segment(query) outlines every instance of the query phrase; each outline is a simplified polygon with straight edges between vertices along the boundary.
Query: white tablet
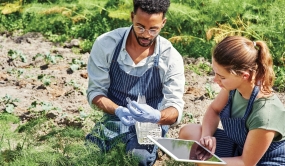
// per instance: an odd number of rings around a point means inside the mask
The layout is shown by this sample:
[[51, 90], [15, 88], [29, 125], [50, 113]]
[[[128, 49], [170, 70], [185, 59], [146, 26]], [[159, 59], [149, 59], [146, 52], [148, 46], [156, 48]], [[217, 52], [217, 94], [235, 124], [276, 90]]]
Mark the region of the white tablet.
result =
[[168, 138], [155, 138], [149, 135], [147, 137], [163, 151], [175, 160], [177, 161], [186, 162], [200, 163], [209, 164], [215, 164], [224, 165], [227, 163], [224, 161], [220, 158], [201, 145], [199, 142], [191, 140], [187, 140]]

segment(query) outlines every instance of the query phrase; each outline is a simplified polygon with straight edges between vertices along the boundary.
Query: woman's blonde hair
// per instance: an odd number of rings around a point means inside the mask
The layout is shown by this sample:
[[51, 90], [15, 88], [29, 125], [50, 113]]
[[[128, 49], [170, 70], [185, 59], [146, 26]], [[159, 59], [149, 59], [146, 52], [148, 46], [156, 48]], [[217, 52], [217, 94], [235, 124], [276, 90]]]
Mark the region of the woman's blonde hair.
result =
[[238, 36], [230, 36], [225, 38], [220, 42], [217, 45], [214, 49], [212, 55], [215, 60], [218, 64], [222, 66], [231, 73], [237, 75], [241, 74], [245, 71], [250, 71], [250, 81], [254, 81], [255, 85], [260, 86], [261, 91], [266, 94], [270, 94], [272, 91], [272, 87], [274, 83], [275, 76], [273, 68], [273, 63], [271, 55], [270, 55], [268, 47], [264, 41], [258, 41], [254, 42], [244, 37]]

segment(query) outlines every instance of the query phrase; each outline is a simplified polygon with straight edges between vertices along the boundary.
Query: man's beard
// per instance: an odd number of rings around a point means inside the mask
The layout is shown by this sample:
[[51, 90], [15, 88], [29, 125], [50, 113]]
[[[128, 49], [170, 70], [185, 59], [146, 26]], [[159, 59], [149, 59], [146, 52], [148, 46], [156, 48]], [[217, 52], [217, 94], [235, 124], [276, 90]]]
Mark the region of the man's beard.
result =
[[[135, 37], [139, 45], [143, 47], [148, 47], [153, 44], [156, 39], [158, 35], [156, 36], [151, 40], [147, 39], [149, 38], [138, 37], [135, 31], [133, 30]], [[147, 40], [150, 42], [147, 44], [142, 43], [141, 44], [140, 39]]]

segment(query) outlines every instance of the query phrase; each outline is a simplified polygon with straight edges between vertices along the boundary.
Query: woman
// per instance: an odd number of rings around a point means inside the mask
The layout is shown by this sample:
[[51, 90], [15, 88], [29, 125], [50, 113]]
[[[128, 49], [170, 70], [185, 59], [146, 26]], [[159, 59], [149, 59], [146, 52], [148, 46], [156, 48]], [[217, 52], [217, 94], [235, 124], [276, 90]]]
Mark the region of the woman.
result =
[[[215, 73], [214, 81], [221, 87], [221, 91], [209, 106], [204, 116], [202, 125], [196, 124], [189, 124], [182, 127], [179, 133], [179, 139], [186, 139], [197, 140], [203, 145], [223, 159], [230, 166], [273, 165], [285, 165], [285, 125], [284, 121], [285, 117], [285, 110], [284, 106], [277, 96], [273, 92], [272, 88], [274, 81], [274, 75], [272, 59], [267, 46], [265, 42], [261, 41], [254, 42], [244, 37], [236, 36], [231, 36], [224, 39], [215, 47], [212, 57], [212, 66]], [[224, 130], [217, 129], [220, 119]]]

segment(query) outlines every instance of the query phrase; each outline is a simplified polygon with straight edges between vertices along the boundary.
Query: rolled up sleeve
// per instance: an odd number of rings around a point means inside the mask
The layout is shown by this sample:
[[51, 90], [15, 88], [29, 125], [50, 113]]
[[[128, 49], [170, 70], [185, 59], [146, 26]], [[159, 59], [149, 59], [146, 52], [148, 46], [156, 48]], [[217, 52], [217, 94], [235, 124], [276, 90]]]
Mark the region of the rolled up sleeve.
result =
[[88, 58], [87, 70], [89, 79], [88, 81], [87, 98], [90, 105], [92, 106], [92, 102], [93, 98], [99, 95], [103, 95], [106, 96], [107, 94], [108, 89], [110, 85], [109, 70], [110, 62], [109, 57], [110, 59], [110, 53], [106, 52], [105, 46], [101, 44], [103, 44], [109, 41], [100, 41], [102, 40], [106, 40], [105, 38], [103, 39], [97, 38], [92, 48], [89, 59]]
[[182, 118], [183, 110], [184, 106], [184, 102], [183, 98], [185, 82], [184, 67], [182, 56], [178, 53], [176, 49], [172, 47], [171, 46], [169, 51], [165, 52], [165, 55], [169, 54], [169, 58], [166, 58], [169, 60], [163, 59], [163, 61], [167, 61], [165, 66], [162, 67], [165, 68], [165, 75], [163, 78], [163, 91], [164, 97], [161, 103], [160, 111], [161, 110], [165, 109], [169, 107], [174, 107], [178, 110], [179, 114], [176, 122], [170, 126], [174, 126], [179, 124]]

